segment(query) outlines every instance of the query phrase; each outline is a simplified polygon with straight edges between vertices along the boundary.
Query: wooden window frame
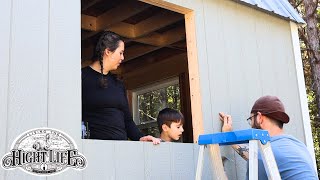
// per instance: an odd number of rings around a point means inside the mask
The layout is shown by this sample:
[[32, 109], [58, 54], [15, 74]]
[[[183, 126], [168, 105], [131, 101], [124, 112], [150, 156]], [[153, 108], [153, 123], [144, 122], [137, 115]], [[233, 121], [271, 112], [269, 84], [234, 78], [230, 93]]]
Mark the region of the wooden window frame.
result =
[[195, 15], [193, 10], [183, 7], [161, 0], [139, 0], [149, 4], [167, 9], [173, 11], [184, 14], [185, 20], [187, 47], [189, 79], [190, 87], [191, 111], [192, 117], [193, 135], [194, 143], [197, 143], [199, 135], [204, 133], [203, 121], [202, 114], [202, 101], [200, 87], [200, 79], [199, 68], [197, 48], [196, 41], [196, 34]]

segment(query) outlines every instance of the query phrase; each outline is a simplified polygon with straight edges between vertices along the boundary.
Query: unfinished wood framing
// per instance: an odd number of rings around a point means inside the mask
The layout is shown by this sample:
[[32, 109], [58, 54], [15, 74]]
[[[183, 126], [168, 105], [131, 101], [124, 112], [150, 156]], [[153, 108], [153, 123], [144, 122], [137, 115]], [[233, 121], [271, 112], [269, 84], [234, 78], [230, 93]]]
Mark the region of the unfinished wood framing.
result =
[[[119, 74], [124, 80], [129, 90], [136, 87], [166, 78], [183, 74], [189, 77], [190, 93], [186, 93], [191, 100], [187, 101], [193, 106], [190, 108], [184, 108], [192, 112], [185, 112], [192, 115], [192, 124], [193, 132], [189, 133], [193, 136], [193, 141], [197, 142], [198, 136], [203, 133], [202, 111], [201, 100], [196, 41], [194, 15], [192, 10], [166, 2], [154, 0], [128, 1], [117, 1], [105, 0], [103, 5], [98, 0], [93, 3], [86, 2], [82, 10], [81, 20], [82, 36], [82, 65], [85, 66], [89, 64], [93, 54], [94, 46], [101, 31], [108, 30], [115, 32], [126, 38], [126, 42], [125, 59], [122, 65], [115, 73]], [[155, 74], [146, 77], [145, 74]], [[101, 7], [105, 8], [103, 11]]]
[[186, 138], [190, 142], [197, 142], [199, 134], [203, 134], [200, 87], [197, 55], [194, 17], [193, 10], [162, 1], [149, 0], [135, 1], [117, 1], [107, 0], [103, 1], [97, 0], [92, 3], [87, 0], [84, 0], [81, 15], [81, 31], [82, 49], [81, 53], [82, 67], [89, 65], [93, 56], [94, 45], [98, 38], [101, 31], [106, 30], [114, 31], [124, 37], [126, 42], [125, 59], [119, 69], [114, 72], [122, 77], [129, 91], [130, 90], [157, 81], [173, 77], [189, 77], [189, 82], [183, 81], [184, 92], [190, 85], [190, 91], [184, 93], [182, 98], [183, 104], [182, 111], [192, 111], [184, 113], [191, 122], [187, 125], [190, 132], [184, 133], [191, 137]]

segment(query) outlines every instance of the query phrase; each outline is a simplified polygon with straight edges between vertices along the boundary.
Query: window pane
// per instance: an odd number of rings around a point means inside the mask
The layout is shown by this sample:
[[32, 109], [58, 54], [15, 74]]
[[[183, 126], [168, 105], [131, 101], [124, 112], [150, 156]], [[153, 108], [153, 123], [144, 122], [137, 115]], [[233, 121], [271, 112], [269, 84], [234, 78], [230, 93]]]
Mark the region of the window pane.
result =
[[151, 91], [138, 95], [138, 109], [140, 121], [141, 126], [140, 124], [139, 128], [146, 134], [155, 135], [153, 136], [159, 137], [159, 132], [156, 120], [159, 111], [166, 107], [172, 108], [180, 111], [180, 95], [179, 84], [175, 84], [163, 88]]

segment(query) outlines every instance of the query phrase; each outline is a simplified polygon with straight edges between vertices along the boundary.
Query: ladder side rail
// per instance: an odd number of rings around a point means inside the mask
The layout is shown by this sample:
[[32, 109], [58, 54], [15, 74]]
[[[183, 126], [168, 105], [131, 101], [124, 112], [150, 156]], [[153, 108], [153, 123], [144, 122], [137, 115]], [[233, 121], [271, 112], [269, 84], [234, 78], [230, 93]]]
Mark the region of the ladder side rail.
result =
[[269, 180], [281, 180], [281, 178], [273, 152], [271, 146], [270, 142], [267, 142], [264, 146], [260, 141], [259, 143], [259, 148], [260, 148], [263, 161], [267, 175]]
[[204, 153], [204, 151], [205, 145], [200, 145], [198, 158], [197, 167], [196, 174], [196, 178], [194, 179], [198, 180], [201, 180], [203, 167]]
[[260, 143], [259, 140], [250, 140], [249, 143], [249, 180], [257, 180], [258, 178], [258, 143]]

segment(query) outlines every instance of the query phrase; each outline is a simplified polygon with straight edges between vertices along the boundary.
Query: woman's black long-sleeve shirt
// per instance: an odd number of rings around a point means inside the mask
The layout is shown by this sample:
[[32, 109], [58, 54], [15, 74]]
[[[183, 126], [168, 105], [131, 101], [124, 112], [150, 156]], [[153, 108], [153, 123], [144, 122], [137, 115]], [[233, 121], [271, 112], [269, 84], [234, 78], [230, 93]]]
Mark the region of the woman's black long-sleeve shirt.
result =
[[103, 75], [107, 80], [107, 87], [103, 89], [100, 85], [101, 73], [94, 70], [89, 66], [82, 69], [82, 121], [88, 122], [90, 133], [90, 138], [95, 139], [118, 140], [126, 140], [129, 138], [132, 140], [139, 140], [143, 135], [139, 130], [135, 124], [130, 113], [125, 88], [122, 82], [117, 79], [110, 73]]

